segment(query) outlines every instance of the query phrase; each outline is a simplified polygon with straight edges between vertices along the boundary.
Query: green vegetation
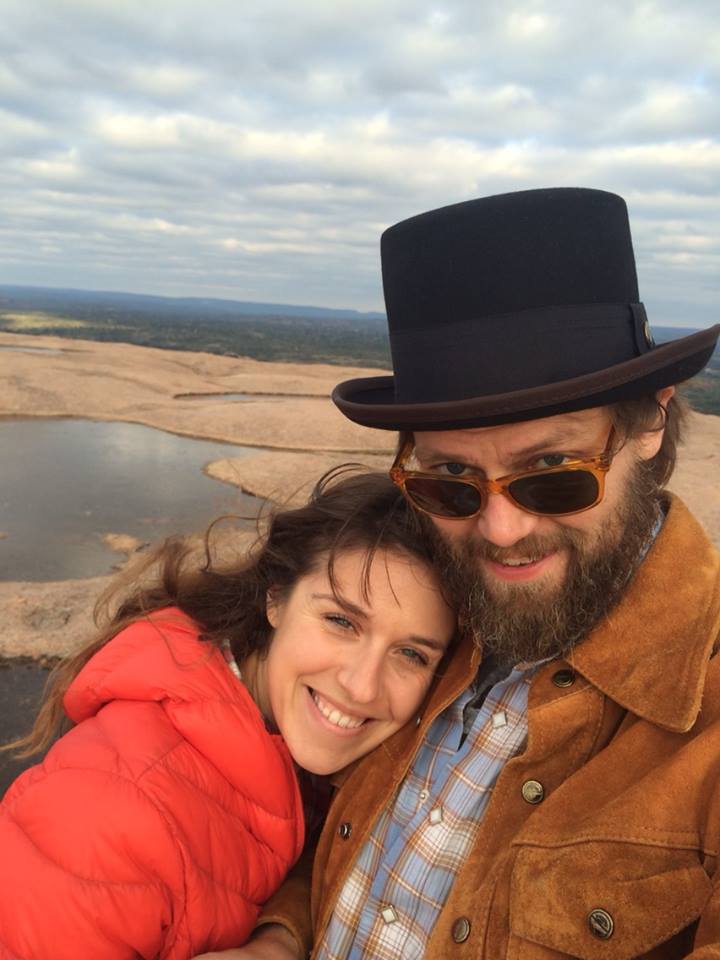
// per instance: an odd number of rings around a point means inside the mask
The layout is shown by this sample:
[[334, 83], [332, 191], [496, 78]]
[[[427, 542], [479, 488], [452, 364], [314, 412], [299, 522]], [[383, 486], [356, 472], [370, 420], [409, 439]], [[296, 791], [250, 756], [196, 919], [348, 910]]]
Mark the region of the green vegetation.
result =
[[12, 332], [43, 333], [82, 329], [88, 326], [88, 322], [78, 319], [55, 316], [41, 312], [8, 312], [0, 314], [0, 329]]
[[163, 298], [109, 293], [0, 287], [0, 330], [118, 342], [170, 349], [200, 351], [274, 361], [311, 362], [386, 368], [391, 363], [384, 316], [349, 311], [288, 307], [286, 314], [281, 307], [223, 301]]

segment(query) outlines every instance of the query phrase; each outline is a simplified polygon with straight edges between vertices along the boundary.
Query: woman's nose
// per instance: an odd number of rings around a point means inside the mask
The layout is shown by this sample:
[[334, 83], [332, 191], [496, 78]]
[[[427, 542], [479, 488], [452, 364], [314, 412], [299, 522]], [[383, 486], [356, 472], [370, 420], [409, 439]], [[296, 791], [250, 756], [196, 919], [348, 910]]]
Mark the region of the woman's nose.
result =
[[359, 704], [367, 704], [377, 699], [380, 692], [382, 680], [382, 668], [383, 658], [378, 652], [370, 651], [366, 645], [360, 645], [344, 661], [337, 674], [339, 684], [346, 693], [350, 701]]

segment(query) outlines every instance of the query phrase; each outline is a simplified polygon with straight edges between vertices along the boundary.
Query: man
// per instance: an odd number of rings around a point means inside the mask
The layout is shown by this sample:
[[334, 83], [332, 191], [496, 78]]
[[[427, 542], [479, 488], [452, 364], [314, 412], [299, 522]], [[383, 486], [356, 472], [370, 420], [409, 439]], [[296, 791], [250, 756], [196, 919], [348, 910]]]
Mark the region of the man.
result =
[[720, 957], [720, 664], [713, 657], [720, 640], [720, 557], [682, 503], [661, 490], [672, 471], [682, 410], [673, 387], [698, 372], [710, 358], [720, 327], [655, 347], [638, 291], [625, 204], [618, 196], [594, 190], [556, 189], [516, 193], [454, 205], [400, 223], [384, 233], [381, 256], [395, 376], [348, 381], [333, 396], [343, 413], [360, 424], [402, 432], [392, 475], [412, 504], [435, 523], [449, 583], [464, 596], [464, 636], [417, 721], [349, 773], [330, 811], [313, 867], [312, 920], [304, 919], [295, 879], [267, 910], [268, 928], [238, 956], [304, 956], [312, 940], [317, 958], [616, 958]]

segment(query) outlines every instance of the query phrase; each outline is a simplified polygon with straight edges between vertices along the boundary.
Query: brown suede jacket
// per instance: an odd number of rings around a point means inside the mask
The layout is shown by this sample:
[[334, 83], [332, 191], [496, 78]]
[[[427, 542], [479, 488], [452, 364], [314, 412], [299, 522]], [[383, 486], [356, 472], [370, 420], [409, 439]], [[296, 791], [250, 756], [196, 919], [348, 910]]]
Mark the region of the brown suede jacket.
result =
[[[527, 749], [507, 763], [499, 777], [472, 852], [454, 884], [425, 952], [427, 960], [478, 958], [620, 960], [632, 958], [720, 959], [720, 886], [717, 865], [720, 842], [720, 657], [712, 659], [720, 638], [720, 556], [683, 504], [673, 497], [667, 521], [619, 606], [565, 661], [554, 661], [538, 671], [530, 688]], [[292, 877], [267, 908], [263, 922], [281, 922], [292, 930], [307, 952], [325, 929], [342, 884], [381, 809], [391, 801], [431, 721], [473, 680], [478, 654], [465, 642], [437, 681], [417, 726], [406, 727], [351, 770], [335, 798], [318, 847], [314, 865], [310, 918], [301, 876]]]

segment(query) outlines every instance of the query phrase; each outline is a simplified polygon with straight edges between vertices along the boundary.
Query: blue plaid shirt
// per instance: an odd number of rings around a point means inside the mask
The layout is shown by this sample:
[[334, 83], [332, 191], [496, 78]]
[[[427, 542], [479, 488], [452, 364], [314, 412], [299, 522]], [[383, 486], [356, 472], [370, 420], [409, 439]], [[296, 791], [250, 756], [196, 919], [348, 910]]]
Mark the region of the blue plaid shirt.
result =
[[523, 749], [527, 733], [527, 708], [529, 683], [535, 668], [517, 669], [491, 687], [480, 706], [477, 691], [473, 687], [451, 704], [431, 725], [414, 761], [393, 802], [379, 817], [342, 890], [330, 922], [316, 953], [319, 960], [342, 960], [372, 957], [381, 960], [408, 960], [421, 957], [456, 876], [469, 853], [498, 776], [507, 760]]

